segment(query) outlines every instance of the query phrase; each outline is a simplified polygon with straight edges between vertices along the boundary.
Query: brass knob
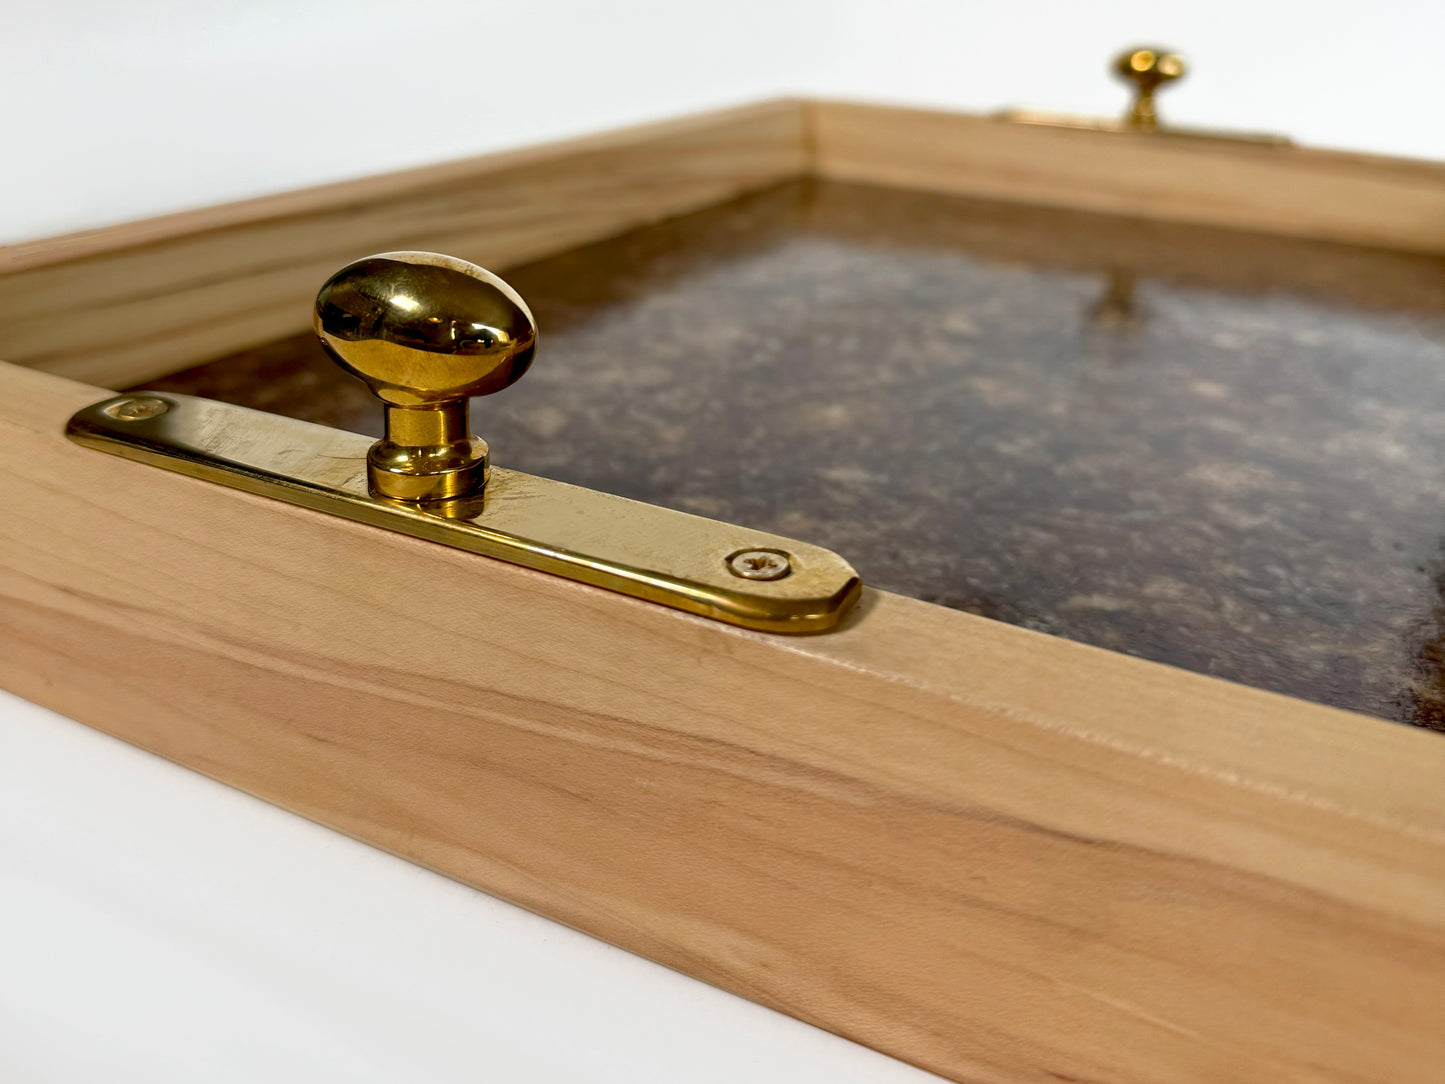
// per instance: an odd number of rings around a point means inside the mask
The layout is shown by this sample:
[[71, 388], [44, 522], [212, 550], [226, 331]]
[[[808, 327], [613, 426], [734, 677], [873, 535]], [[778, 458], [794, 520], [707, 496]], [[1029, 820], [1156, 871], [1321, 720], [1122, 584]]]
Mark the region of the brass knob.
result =
[[375, 495], [409, 501], [446, 499], [478, 492], [485, 485], [488, 467], [488, 445], [469, 431], [469, 398], [502, 390], [524, 375], [535, 354], [536, 327], [526, 303], [506, 282], [479, 266], [445, 255], [410, 251], [382, 253], [353, 262], [334, 274], [318, 292], [313, 325], [327, 353], [344, 369], [363, 379], [386, 406], [385, 437], [372, 446], [368, 455], [369, 486]]
[[1134, 85], [1136, 93], [1134, 101], [1125, 118], [1126, 126], [1140, 130], [1156, 130], [1159, 126], [1155, 103], [1155, 92], [1162, 85], [1182, 77], [1186, 71], [1185, 61], [1179, 55], [1159, 48], [1136, 47], [1125, 52], [1117, 58], [1114, 65], [1116, 73]]

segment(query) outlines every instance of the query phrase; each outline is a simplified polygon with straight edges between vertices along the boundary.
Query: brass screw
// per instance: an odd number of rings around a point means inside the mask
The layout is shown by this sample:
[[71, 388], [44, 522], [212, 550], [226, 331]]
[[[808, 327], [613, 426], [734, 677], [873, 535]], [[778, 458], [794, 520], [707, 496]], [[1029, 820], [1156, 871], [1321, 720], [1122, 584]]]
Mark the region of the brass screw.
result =
[[792, 570], [789, 555], [781, 551], [754, 549], [738, 551], [727, 558], [727, 567], [732, 574], [744, 579], [764, 581], [778, 580], [787, 576]]
[[113, 403], [103, 408], [104, 413], [118, 420], [125, 421], [139, 421], [159, 416], [169, 411], [169, 405], [166, 401], [152, 397], [127, 398]]

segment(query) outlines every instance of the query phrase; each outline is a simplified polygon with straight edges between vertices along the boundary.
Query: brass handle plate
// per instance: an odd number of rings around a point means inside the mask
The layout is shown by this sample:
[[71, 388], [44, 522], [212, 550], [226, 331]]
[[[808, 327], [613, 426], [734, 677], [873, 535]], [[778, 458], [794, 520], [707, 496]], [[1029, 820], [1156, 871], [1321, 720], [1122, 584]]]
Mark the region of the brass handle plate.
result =
[[472, 498], [431, 504], [372, 496], [368, 482], [368, 453], [374, 442], [366, 436], [214, 401], [169, 393], [141, 393], [105, 399], [76, 413], [66, 427], [70, 440], [120, 457], [531, 568], [750, 629], [787, 633], [820, 632], [836, 625], [860, 597], [860, 577], [841, 557], [820, 547], [538, 477], [492, 468], [485, 488]]

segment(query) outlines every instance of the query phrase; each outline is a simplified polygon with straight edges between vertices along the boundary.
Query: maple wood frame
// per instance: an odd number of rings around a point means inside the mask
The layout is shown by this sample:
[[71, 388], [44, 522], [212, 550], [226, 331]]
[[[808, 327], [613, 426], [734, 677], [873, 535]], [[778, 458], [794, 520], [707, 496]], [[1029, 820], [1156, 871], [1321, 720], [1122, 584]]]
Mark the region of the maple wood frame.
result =
[[[805, 174], [1084, 208], [1420, 252], [1445, 253], [1445, 166], [1364, 156], [1015, 125], [987, 118], [841, 103], [785, 101], [159, 219], [0, 251], [0, 433], [18, 465], [0, 479], [0, 685], [295, 811], [706, 980], [959, 1080], [1431, 1079], [1445, 1059], [1445, 743], [1438, 736], [1149, 663], [872, 590], [839, 632], [800, 639], [754, 633], [88, 451], [62, 438], [66, 417], [104, 392], [303, 329], [314, 286], [346, 259], [382, 248], [438, 248], [500, 268]], [[425, 662], [377, 658], [400, 630], [429, 639]]]

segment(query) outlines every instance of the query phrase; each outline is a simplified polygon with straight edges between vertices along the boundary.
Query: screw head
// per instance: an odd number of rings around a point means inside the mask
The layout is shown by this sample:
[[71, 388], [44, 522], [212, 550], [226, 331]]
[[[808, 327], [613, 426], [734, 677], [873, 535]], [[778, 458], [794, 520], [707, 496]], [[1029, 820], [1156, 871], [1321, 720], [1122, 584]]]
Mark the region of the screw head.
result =
[[783, 551], [758, 549], [749, 549], [735, 552], [727, 558], [726, 563], [729, 570], [733, 575], [746, 579], [764, 581], [778, 580], [789, 575], [792, 569], [789, 555]]
[[163, 400], [153, 397], [135, 397], [120, 400], [110, 404], [103, 408], [104, 413], [118, 420], [125, 421], [138, 421], [156, 417], [169, 411], [170, 404]]

